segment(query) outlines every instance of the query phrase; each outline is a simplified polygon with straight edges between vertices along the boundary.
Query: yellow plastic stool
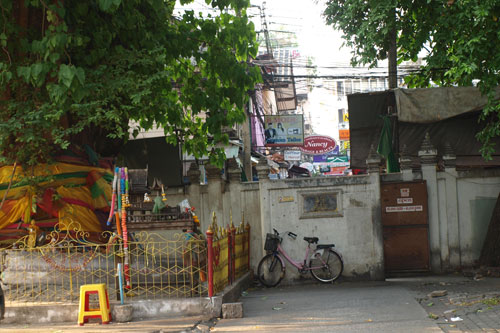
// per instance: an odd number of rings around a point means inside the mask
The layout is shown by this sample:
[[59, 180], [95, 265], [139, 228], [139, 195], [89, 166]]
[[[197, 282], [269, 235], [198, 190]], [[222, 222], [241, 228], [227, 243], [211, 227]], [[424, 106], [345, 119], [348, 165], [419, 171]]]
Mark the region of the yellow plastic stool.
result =
[[[102, 283], [103, 284], [96, 284], [82, 285], [80, 288], [80, 298], [79, 307], [78, 324], [82, 326], [87, 323], [89, 318], [100, 318], [103, 325], [104, 324], [108, 324], [112, 320], [110, 311], [108, 294], [107, 291], [106, 284]], [[89, 309], [89, 294], [97, 294], [99, 301], [99, 309]]]

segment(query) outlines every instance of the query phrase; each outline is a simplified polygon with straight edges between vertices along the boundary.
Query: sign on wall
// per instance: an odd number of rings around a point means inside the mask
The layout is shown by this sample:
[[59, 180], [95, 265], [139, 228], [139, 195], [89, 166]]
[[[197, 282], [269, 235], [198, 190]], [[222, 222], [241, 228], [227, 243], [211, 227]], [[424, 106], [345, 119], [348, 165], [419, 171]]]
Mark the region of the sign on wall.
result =
[[265, 125], [264, 123], [265, 146], [302, 146], [304, 142], [303, 119], [303, 115], [273, 115], [271, 116], [264, 116]]
[[319, 192], [299, 192], [299, 199], [300, 219], [320, 218], [329, 217], [337, 217], [342, 216], [341, 197], [340, 199], [341, 191], [336, 189], [335, 191]]
[[304, 145], [300, 148], [302, 152], [311, 155], [320, 155], [325, 154], [334, 150], [337, 145], [334, 139], [330, 137], [326, 136], [309, 136], [304, 139]]
[[344, 156], [335, 156], [327, 159], [328, 164], [335, 167], [349, 166], [350, 165], [349, 158], [350, 157], [346, 156], [342, 155]]
[[339, 139], [342, 140], [349, 140], [350, 138], [350, 133], [349, 129], [339, 129]]
[[301, 159], [301, 151], [299, 150], [288, 150], [284, 151], [284, 160], [289, 161], [300, 161]]

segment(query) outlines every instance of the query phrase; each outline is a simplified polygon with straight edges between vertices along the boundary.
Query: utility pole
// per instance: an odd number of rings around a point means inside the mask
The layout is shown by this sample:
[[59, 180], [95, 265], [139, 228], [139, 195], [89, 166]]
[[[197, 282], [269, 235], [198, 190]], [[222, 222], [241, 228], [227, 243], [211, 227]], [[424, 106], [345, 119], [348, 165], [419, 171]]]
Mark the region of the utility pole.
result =
[[[389, 33], [388, 68], [388, 76], [389, 89], [395, 89], [398, 87], [397, 78], [397, 42], [396, 19], [396, 8], [392, 8], [390, 19], [392, 20], [392, 27]], [[388, 115], [392, 118], [391, 120], [393, 129], [392, 132], [392, 140], [391, 144], [394, 150], [394, 153], [397, 159], [399, 156], [399, 125], [396, 111], [394, 106], [390, 105], [388, 111]]]
[[272, 50], [271, 44], [270, 43], [269, 32], [266, 19], [265, 10], [266, 3], [265, 0], [262, 4], [262, 7], [259, 7], [260, 11], [260, 14], [262, 29], [263, 30], [266, 44], [266, 48], [267, 52], [269, 55], [273, 55]]
[[392, 25], [392, 29], [390, 30], [388, 38], [389, 38], [388, 63], [388, 77], [389, 89], [394, 89], [398, 87], [397, 78], [397, 48], [396, 39], [397, 35], [396, 28], [396, 12], [394, 7], [391, 14], [391, 20], [393, 20]]
[[248, 181], [253, 181], [251, 158], [252, 143], [251, 122], [250, 118], [253, 113], [253, 98], [254, 92], [250, 96], [247, 107], [248, 107], [247, 111], [247, 115], [245, 121], [242, 125], [242, 130], [243, 152], [243, 168]]

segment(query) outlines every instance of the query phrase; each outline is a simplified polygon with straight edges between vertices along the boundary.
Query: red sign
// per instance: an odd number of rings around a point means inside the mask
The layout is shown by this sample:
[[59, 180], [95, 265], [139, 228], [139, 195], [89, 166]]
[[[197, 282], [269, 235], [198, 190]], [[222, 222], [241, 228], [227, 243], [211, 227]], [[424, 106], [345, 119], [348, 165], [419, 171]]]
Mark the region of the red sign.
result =
[[309, 136], [304, 139], [304, 145], [300, 148], [304, 153], [312, 155], [319, 155], [327, 153], [332, 151], [336, 148], [336, 143], [334, 139], [330, 137], [326, 136]]

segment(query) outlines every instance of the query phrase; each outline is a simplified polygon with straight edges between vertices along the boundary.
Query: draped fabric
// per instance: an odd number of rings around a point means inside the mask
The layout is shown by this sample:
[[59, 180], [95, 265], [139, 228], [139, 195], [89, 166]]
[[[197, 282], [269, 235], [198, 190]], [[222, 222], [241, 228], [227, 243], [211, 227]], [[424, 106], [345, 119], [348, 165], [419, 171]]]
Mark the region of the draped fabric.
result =
[[[78, 229], [85, 231], [102, 231], [101, 225], [96, 215], [97, 210], [109, 211], [112, 192], [111, 184], [113, 176], [112, 172], [106, 169], [95, 167], [65, 163], [56, 163], [52, 164], [40, 164], [29, 170], [25, 170], [17, 165], [13, 176], [14, 166], [4, 166], [0, 168], [0, 198], [6, 198], [0, 212], [0, 230], [19, 221], [28, 222], [37, 212], [44, 211], [48, 216], [58, 218], [61, 230], [69, 229], [73, 230]], [[12, 182], [9, 186], [12, 177]]]

